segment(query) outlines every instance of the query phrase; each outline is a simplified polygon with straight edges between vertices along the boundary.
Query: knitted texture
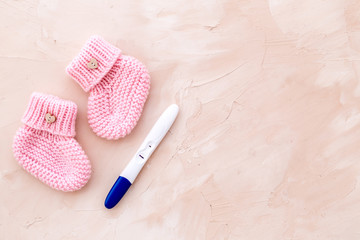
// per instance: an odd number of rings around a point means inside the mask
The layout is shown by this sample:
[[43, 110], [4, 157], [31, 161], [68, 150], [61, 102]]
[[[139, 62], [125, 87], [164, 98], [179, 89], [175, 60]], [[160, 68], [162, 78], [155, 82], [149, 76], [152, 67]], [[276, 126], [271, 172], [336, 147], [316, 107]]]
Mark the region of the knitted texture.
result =
[[[37, 93], [33, 93], [31, 97], [30, 102], [22, 120], [25, 125], [18, 130], [15, 136], [13, 144], [13, 151], [16, 159], [22, 167], [34, 176], [54, 189], [65, 191], [73, 191], [78, 190], [86, 184], [91, 175], [91, 167], [88, 159], [78, 142], [74, 139], [75, 133], [75, 123], [77, 111], [77, 107], [75, 103], [54, 96]], [[54, 118], [47, 119], [50, 115]]]
[[[122, 55], [120, 50], [110, 44], [98, 36], [93, 36], [87, 42], [80, 52], [69, 65], [66, 70], [69, 75], [86, 91], [90, 91], [90, 95], [88, 101], [88, 118], [89, 124], [93, 130], [98, 136], [109, 139], [118, 139], [125, 136], [130, 133], [137, 123], [141, 115], [143, 107], [148, 96], [150, 85], [150, 77], [148, 72], [144, 65], [134, 57]], [[88, 68], [88, 64], [91, 59], [96, 59], [98, 66], [95, 70]], [[114, 62], [114, 57], [117, 57]]]
[[[93, 87], [107, 74], [121, 54], [120, 50], [109, 43], [105, 41], [99, 36], [92, 36], [85, 44], [85, 45], [81, 50], [78, 56], [73, 59], [71, 64], [66, 68], [66, 72], [87, 92]], [[89, 69], [87, 65], [92, 58], [96, 59], [99, 65], [96, 69]]]

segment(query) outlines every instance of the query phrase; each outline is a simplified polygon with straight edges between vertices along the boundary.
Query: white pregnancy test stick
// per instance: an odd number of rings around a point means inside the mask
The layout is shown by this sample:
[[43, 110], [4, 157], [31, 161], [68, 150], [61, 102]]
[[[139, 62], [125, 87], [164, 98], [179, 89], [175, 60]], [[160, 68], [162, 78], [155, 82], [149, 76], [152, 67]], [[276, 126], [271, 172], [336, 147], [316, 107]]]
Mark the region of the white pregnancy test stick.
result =
[[143, 142], [138, 150], [126, 167], [122, 172], [117, 180], [109, 192], [105, 201], [105, 207], [110, 209], [114, 207], [121, 199], [127, 191], [136, 178], [139, 173], [151, 155], [160, 143], [172, 125], [176, 118], [178, 114], [179, 108], [176, 104], [172, 104], [164, 111], [155, 124]]

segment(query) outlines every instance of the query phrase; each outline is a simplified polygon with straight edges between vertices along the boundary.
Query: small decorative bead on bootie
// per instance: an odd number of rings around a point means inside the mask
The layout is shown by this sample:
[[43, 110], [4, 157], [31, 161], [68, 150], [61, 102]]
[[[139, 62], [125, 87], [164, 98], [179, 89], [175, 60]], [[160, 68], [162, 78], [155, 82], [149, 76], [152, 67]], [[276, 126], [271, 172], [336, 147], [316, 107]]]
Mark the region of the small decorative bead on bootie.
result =
[[24, 124], [17, 132], [14, 139], [13, 148], [14, 155], [16, 159], [22, 167], [34, 176], [54, 189], [65, 191], [73, 191], [78, 190], [84, 186], [88, 181], [91, 175], [91, 165], [86, 155], [78, 142], [74, 139], [75, 133], [75, 123], [77, 111], [77, 105], [71, 101], [61, 99], [55, 96], [38, 93], [33, 93], [31, 97], [30, 102], [22, 120]]
[[143, 64], [135, 58], [130, 56], [122, 55], [120, 50], [106, 41], [102, 38], [98, 36], [92, 36], [86, 43], [78, 55], [72, 61], [66, 69], [66, 72], [87, 92], [91, 91], [88, 101], [88, 118], [89, 124], [93, 130], [98, 136], [109, 139], [118, 139], [123, 137], [130, 133], [137, 123], [139, 119], [150, 88], [150, 77], [147, 70]]

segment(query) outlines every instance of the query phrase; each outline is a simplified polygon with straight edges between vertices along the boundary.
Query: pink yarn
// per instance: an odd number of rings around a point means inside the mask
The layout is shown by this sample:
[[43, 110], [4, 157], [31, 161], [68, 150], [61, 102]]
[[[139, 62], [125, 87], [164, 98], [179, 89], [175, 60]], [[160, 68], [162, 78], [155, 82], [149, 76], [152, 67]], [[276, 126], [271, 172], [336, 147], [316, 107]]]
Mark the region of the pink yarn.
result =
[[[30, 102], [22, 120], [25, 125], [18, 130], [15, 136], [13, 146], [13, 151], [16, 159], [22, 167], [40, 180], [55, 189], [65, 191], [73, 191], [78, 190], [86, 184], [91, 175], [91, 167], [88, 159], [78, 142], [74, 139], [75, 133], [75, 123], [77, 111], [77, 105], [71, 101], [64, 100], [54, 96], [38, 93], [33, 93], [31, 97]], [[53, 122], [47, 122], [45, 117], [48, 112], [57, 119]]]
[[[86, 92], [90, 91], [88, 103], [88, 118], [89, 124], [93, 130], [98, 136], [110, 139], [118, 139], [125, 136], [130, 133], [137, 123], [140, 117], [144, 105], [147, 98], [150, 86], [150, 77], [147, 70], [143, 64], [135, 58], [130, 56], [122, 55], [120, 50], [109, 43], [99, 36], [92, 36], [86, 43], [78, 55], [73, 60], [65, 70]], [[87, 65], [92, 58], [96, 59], [98, 66], [96, 69], [90, 69]]]

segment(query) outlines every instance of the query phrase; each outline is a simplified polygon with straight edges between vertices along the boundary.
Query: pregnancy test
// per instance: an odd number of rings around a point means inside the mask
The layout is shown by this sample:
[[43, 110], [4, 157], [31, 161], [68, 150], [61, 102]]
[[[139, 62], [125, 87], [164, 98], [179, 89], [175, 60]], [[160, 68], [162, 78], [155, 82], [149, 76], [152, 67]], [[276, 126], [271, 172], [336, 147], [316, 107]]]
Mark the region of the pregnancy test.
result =
[[176, 104], [172, 104], [164, 111], [155, 124], [143, 142], [138, 150], [126, 167], [122, 172], [107, 195], [105, 202], [105, 207], [109, 209], [113, 208], [121, 199], [125, 194], [130, 187], [149, 158], [154, 151], [158, 146], [172, 125], [176, 118], [179, 110], [179, 108]]

